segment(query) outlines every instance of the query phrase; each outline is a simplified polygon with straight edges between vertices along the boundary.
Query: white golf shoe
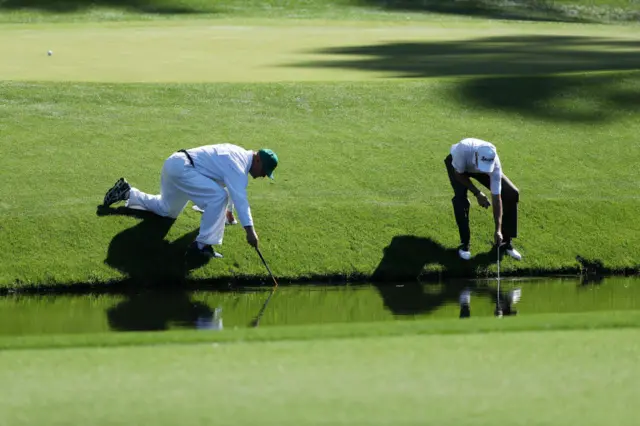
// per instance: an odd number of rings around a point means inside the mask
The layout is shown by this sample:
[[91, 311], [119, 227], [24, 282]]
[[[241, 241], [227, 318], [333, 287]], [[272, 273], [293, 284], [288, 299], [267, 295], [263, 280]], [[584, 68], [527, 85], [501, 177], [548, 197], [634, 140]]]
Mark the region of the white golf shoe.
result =
[[461, 259], [466, 260], [470, 260], [471, 256], [471, 251], [470, 253], [469, 245], [461, 245], [458, 250], [458, 254]]
[[508, 255], [514, 259], [518, 261], [522, 259], [522, 256], [520, 252], [518, 252], [510, 243], [505, 246], [505, 250], [507, 254]]

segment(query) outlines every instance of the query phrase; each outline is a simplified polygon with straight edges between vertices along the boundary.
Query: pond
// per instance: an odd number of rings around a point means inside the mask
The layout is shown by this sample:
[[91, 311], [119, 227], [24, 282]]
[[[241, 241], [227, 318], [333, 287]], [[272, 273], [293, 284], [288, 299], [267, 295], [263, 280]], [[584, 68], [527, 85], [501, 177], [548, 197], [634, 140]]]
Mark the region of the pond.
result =
[[[119, 294], [46, 295], [14, 294], [0, 296], [0, 335], [15, 335], [182, 329], [198, 329], [215, 330], [248, 327], [261, 310], [270, 293], [271, 287], [230, 289], [218, 291], [143, 291]], [[496, 280], [475, 280], [432, 283], [326, 286], [318, 285], [280, 286], [272, 296], [261, 317], [260, 326], [383, 321], [492, 316], [496, 303]], [[502, 280], [500, 301], [506, 316], [534, 315], [538, 313], [640, 310], [640, 277], [612, 277], [593, 281], [570, 278]], [[467, 291], [470, 296], [469, 310], [460, 305], [460, 297]], [[509, 305], [509, 295], [514, 296], [514, 290], [520, 290], [520, 299], [513, 305]]]

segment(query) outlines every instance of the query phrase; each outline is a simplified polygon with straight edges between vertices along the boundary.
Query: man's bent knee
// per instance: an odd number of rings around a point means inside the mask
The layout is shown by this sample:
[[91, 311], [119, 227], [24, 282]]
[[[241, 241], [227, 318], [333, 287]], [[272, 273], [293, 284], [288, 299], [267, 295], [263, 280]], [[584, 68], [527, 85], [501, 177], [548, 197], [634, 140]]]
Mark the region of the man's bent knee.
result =
[[454, 207], [461, 207], [466, 208], [470, 207], [470, 203], [467, 197], [465, 196], [459, 195], [455, 195], [451, 200]]

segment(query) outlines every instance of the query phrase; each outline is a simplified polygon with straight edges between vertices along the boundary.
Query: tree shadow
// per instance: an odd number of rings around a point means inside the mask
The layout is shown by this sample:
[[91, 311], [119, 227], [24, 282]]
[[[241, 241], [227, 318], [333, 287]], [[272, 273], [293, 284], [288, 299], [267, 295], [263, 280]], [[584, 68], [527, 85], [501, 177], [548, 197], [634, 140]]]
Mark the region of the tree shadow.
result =
[[0, 9], [15, 10], [37, 10], [54, 13], [70, 13], [77, 12], [96, 7], [122, 9], [136, 12], [154, 14], [191, 14], [214, 13], [215, 8], [196, 8], [183, 1], [169, 0], [93, 0], [89, 1], [77, 0], [0, 0]]
[[[394, 237], [389, 245], [385, 248], [383, 257], [373, 274], [372, 279], [387, 308], [397, 315], [413, 315], [429, 313], [447, 303], [453, 302], [457, 303], [462, 291], [468, 289], [477, 294], [488, 295], [495, 304], [497, 293], [493, 289], [468, 280], [462, 280], [461, 277], [469, 276], [470, 271], [485, 268], [496, 261], [496, 252], [493, 248], [486, 252], [478, 254], [468, 261], [459, 260], [456, 249], [446, 248], [432, 239], [407, 235]], [[426, 285], [418, 281], [427, 265], [440, 265], [443, 269], [442, 275], [447, 276], [447, 281], [440, 285]], [[401, 287], [393, 284], [398, 282], [405, 282]]]
[[584, 18], [579, 17], [570, 11], [557, 6], [548, 1], [540, 0], [518, 0], [509, 2], [490, 0], [360, 0], [356, 3], [366, 6], [372, 6], [394, 11], [425, 12], [496, 19], [507, 20], [566, 22], [589, 22]]
[[[601, 122], [613, 118], [618, 110], [639, 110], [640, 106], [640, 40], [626, 40], [595, 37], [534, 35], [530, 36], [503, 36], [441, 42], [398, 42], [358, 46], [328, 48], [310, 52], [314, 54], [325, 54], [344, 58], [303, 62], [295, 65], [300, 67], [353, 69], [376, 72], [388, 72], [395, 78], [466, 77], [455, 87], [452, 98], [483, 107], [533, 115], [547, 119], [586, 122]], [[592, 71], [629, 71], [628, 73], [590, 76], [572, 75], [552, 76], [559, 73], [583, 73]]]
[[[504, 78], [480, 78], [462, 82], [457, 89], [464, 99], [480, 108], [504, 110], [537, 117], [547, 121], [566, 122], [601, 123], [613, 120], [619, 116], [640, 112], [640, 73], [632, 73], [622, 76], [618, 75], [526, 77]], [[635, 81], [634, 88], [630, 88], [627, 83]]]

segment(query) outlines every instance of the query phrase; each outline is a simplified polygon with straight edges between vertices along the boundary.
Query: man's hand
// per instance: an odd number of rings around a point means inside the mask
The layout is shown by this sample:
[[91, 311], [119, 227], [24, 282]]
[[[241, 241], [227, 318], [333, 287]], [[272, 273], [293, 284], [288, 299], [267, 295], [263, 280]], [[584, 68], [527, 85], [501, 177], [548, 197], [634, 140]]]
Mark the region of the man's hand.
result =
[[494, 241], [497, 246], [498, 246], [502, 245], [503, 241], [503, 237], [501, 231], [496, 231], [494, 237]]
[[258, 248], [258, 242], [259, 240], [257, 235], [253, 227], [254, 226], [247, 226], [246, 228], [245, 226], [246, 233], [246, 237], [248, 244], [255, 248]]
[[476, 199], [477, 199], [479, 205], [484, 208], [487, 208], [491, 206], [491, 204], [489, 200], [484, 193], [480, 192], [479, 191], [476, 195]]

